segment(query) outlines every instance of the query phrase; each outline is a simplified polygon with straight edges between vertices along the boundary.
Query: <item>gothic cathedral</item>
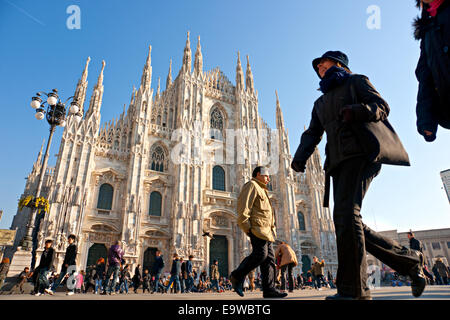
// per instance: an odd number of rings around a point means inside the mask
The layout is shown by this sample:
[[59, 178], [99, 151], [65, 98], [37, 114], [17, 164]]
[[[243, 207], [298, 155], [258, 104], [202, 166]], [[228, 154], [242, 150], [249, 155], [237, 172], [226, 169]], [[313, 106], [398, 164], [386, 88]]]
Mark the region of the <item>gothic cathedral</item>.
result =
[[[337, 268], [337, 257], [333, 222], [328, 208], [322, 207], [324, 177], [318, 149], [311, 158], [303, 175], [293, 172], [290, 167], [291, 159], [288, 136], [285, 126], [279, 100], [276, 94], [276, 130], [271, 130], [258, 114], [258, 97], [248, 57], [245, 77], [238, 52], [235, 86], [218, 68], [207, 72], [203, 71], [203, 60], [199, 38], [192, 68], [192, 57], [188, 32], [181, 69], [173, 81], [171, 63], [165, 89], [161, 93], [159, 80], [155, 95], [152, 87], [151, 46], [143, 71], [139, 88], [133, 90], [129, 105], [118, 118], [101, 125], [104, 62], [86, 111], [84, 107], [86, 98], [89, 57], [76, 88], [75, 96], [83, 113], [81, 120], [69, 115], [60, 144], [55, 167], [46, 170], [42, 194], [51, 202], [50, 213], [37, 219], [35, 236], [38, 257], [42, 251], [45, 239], [53, 239], [57, 255], [55, 266], [62, 264], [69, 234], [75, 234], [78, 239], [77, 266], [84, 271], [100, 257], [106, 258], [107, 250], [115, 240], [122, 241], [126, 261], [133, 268], [139, 264], [145, 269], [151, 266], [157, 248], [162, 251], [167, 271], [174, 251], [186, 258], [189, 254], [194, 254], [194, 269], [208, 271], [210, 262], [217, 258], [222, 276], [227, 276], [251, 250], [248, 238], [236, 225], [236, 202], [241, 186], [250, 179], [253, 168], [268, 154], [277, 162], [277, 170], [271, 177], [269, 192], [276, 217], [278, 239], [288, 242], [297, 254], [299, 265], [295, 273], [309, 270], [313, 256], [325, 259], [329, 271], [335, 276]], [[18, 229], [15, 246], [7, 255], [11, 255], [24, 235], [29, 209], [25, 208], [14, 217], [12, 228]], [[27, 180], [24, 195], [34, 194], [40, 170], [42, 155], [42, 149]], [[192, 161], [176, 161], [172, 154], [191, 155], [200, 149], [204, 160], [194, 156]], [[244, 135], [235, 143], [228, 143], [234, 136], [233, 131], [253, 131], [256, 135], [254, 140]], [[198, 129], [209, 133], [196, 139]], [[267, 142], [260, 143], [262, 135], [268, 136]]]

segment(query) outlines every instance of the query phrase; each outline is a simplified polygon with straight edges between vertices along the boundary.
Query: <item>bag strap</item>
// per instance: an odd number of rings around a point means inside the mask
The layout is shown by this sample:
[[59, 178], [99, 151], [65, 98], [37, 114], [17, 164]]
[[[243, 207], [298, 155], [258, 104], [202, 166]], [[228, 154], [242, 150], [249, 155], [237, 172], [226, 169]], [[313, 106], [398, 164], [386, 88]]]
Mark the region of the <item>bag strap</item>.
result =
[[357, 102], [358, 100], [355, 87], [354, 84], [354, 80], [353, 82], [354, 77], [352, 74], [349, 79], [350, 83], [349, 84], [350, 92], [353, 105], [359, 103]]

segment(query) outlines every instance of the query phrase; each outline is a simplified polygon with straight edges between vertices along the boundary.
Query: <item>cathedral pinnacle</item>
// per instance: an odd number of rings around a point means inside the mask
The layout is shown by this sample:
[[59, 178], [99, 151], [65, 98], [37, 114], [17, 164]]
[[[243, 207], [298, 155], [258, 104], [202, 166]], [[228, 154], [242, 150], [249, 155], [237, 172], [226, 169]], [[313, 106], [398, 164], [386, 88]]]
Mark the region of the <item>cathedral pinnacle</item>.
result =
[[240, 53], [238, 50], [238, 57], [236, 71], [236, 86], [238, 90], [240, 90], [244, 88], [243, 72], [240, 57]]
[[249, 92], [254, 92], [254, 83], [253, 76], [249, 60], [249, 56], [247, 54], [247, 62], [246, 79], [246, 89], [249, 90], [251, 91]]
[[275, 91], [276, 97], [276, 125], [278, 129], [284, 129], [284, 120], [282, 112], [280, 105], [278, 94], [276, 89]]
[[102, 60], [102, 68], [98, 78], [98, 80], [95, 88], [97, 88], [97, 89], [103, 85], [103, 80], [104, 76], [103, 75], [104, 69], [106, 64], [104, 60]]
[[201, 75], [203, 70], [203, 59], [201, 50], [200, 37], [199, 35], [198, 37], [197, 48], [195, 56], [194, 69], [195, 74], [197, 75]]
[[172, 83], [172, 59], [170, 59], [169, 69], [167, 78], [166, 83], [166, 89], [169, 88]]
[[86, 61], [85, 67], [83, 72], [82, 75], [81, 81], [85, 82], [87, 79], [88, 73], [88, 69], [89, 63], [91, 59], [89, 56]]
[[190, 73], [191, 71], [192, 59], [191, 55], [190, 42], [189, 35], [190, 37], [190, 33], [188, 30], [187, 34], [187, 38], [186, 45], [184, 50], [183, 63], [183, 71], [186, 72]]
[[157, 93], [158, 98], [160, 95], [160, 77], [158, 77], [158, 80]]
[[143, 73], [141, 79], [141, 87], [144, 87], [144, 89], [148, 89], [150, 87], [152, 74], [151, 59], [151, 52], [152, 48], [150, 44], [147, 58], [146, 63], [144, 67]]

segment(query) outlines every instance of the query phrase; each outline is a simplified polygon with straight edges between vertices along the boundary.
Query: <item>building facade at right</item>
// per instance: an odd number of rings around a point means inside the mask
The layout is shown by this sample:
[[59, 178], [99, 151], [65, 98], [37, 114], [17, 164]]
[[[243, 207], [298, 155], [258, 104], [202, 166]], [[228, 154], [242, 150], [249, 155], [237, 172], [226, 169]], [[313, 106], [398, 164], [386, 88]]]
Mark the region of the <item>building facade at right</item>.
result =
[[[423, 246], [423, 253], [425, 257], [425, 261], [430, 271], [438, 258], [441, 258], [444, 264], [448, 267], [450, 260], [450, 228], [446, 228], [444, 229], [437, 229], [413, 231], [415, 238], [421, 242]], [[398, 242], [405, 247], [409, 248], [408, 232], [402, 232], [398, 233], [397, 230], [392, 230], [388, 231], [383, 231], [379, 233]], [[377, 265], [383, 270], [388, 269], [383, 263], [370, 254], [367, 254], [367, 261], [368, 265]]]
[[448, 169], [441, 172], [440, 173], [441, 177], [444, 187], [446, 194], [448, 198], [450, 204], [450, 169]]

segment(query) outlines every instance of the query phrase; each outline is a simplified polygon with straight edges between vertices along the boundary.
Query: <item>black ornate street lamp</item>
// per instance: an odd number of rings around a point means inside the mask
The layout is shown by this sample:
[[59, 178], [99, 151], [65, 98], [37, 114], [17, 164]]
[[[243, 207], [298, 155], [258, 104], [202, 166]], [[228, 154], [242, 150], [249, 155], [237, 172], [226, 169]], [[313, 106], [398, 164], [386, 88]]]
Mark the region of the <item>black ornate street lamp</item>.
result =
[[[48, 160], [49, 150], [56, 126], [64, 127], [66, 124], [66, 104], [71, 98], [72, 100], [69, 110], [69, 114], [73, 114], [74, 118], [77, 123], [81, 122], [82, 115], [76, 101], [73, 96], [69, 98], [63, 103], [61, 101], [58, 95], [58, 89], [53, 89], [51, 93], [38, 92], [34, 98], [32, 96], [31, 107], [36, 110], [35, 119], [41, 120], [45, 117], [50, 126], [50, 132], [42, 165], [36, 190], [35, 198], [37, 199], [40, 195]], [[36, 208], [32, 208], [28, 222], [26, 233], [21, 243], [22, 250], [32, 251], [33, 247], [33, 241], [32, 237], [36, 214]], [[40, 97], [43, 95], [47, 96], [46, 102]], [[34, 263], [34, 251], [32, 254], [32, 263]], [[45, 109], [45, 104], [47, 104], [47, 109]]]

